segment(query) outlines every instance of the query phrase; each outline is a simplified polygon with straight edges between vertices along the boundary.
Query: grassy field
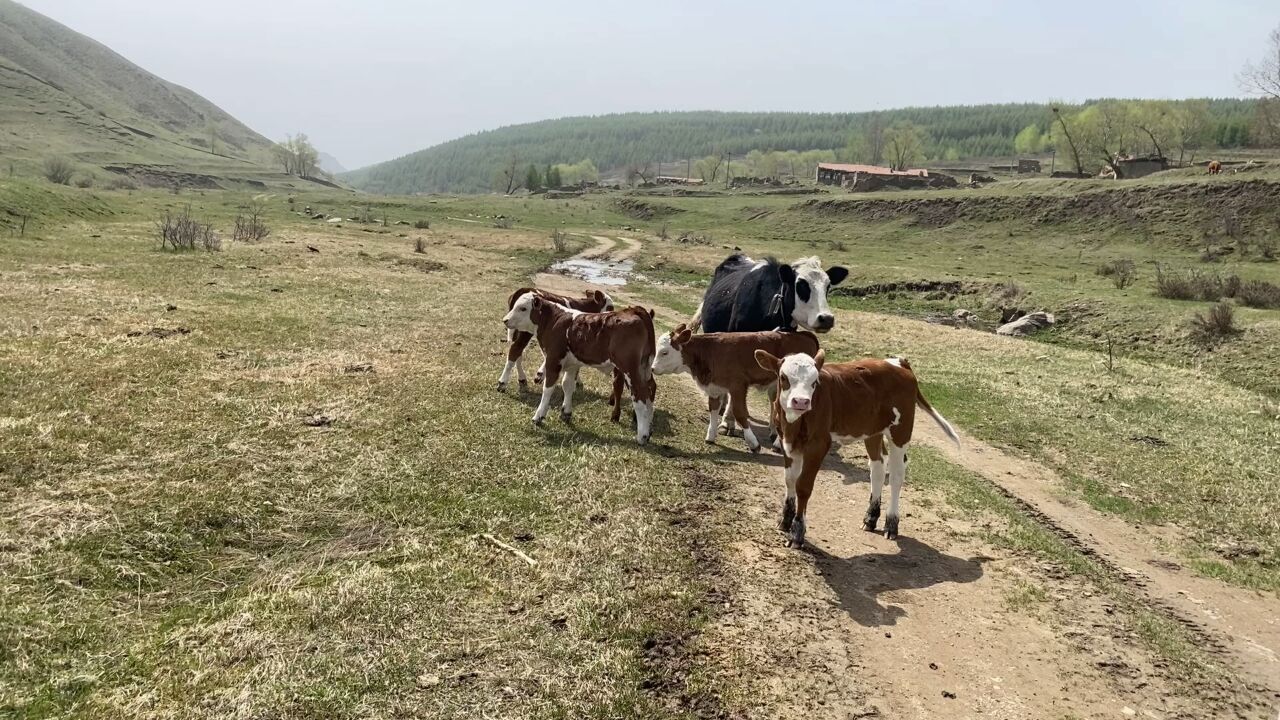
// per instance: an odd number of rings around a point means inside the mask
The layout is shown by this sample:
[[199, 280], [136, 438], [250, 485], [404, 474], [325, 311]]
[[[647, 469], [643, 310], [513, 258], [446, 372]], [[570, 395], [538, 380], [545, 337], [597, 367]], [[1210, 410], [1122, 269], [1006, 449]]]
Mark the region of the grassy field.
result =
[[[697, 626], [704, 583], [697, 562], [698, 525], [684, 522], [689, 478], [716, 472], [708, 463], [670, 461], [633, 444], [628, 429], [608, 424], [602, 398], [589, 390], [573, 427], [530, 425], [532, 395], [497, 397], [492, 389], [505, 336], [493, 309], [545, 258], [522, 250], [547, 244], [519, 233], [422, 232], [429, 250], [414, 254], [412, 238], [327, 228], [320, 235], [289, 221], [277, 197], [277, 234], [263, 244], [181, 255], [158, 251], [146, 218], [172, 196], [123, 194], [85, 202], [61, 191], [74, 208], [115, 208], [87, 222], [68, 214], [60, 227], [50, 215], [26, 238], [5, 237], [0, 254], [0, 367], [0, 567], [6, 583], [0, 607], [0, 714], [24, 717], [279, 717], [391, 716], [652, 717], [668, 704], [664, 665], [646, 653]], [[197, 198], [195, 210], [224, 223], [242, 197]], [[535, 568], [483, 539], [486, 532], [537, 560]], [[691, 434], [669, 438], [671, 454], [700, 439]]]
[[[264, 243], [229, 243], [220, 253], [163, 253], [151, 235], [155, 215], [185, 205], [223, 229], [254, 196], [235, 193], [98, 192], [0, 180], [0, 205], [29, 218], [25, 235], [0, 211], [0, 506], [0, 713], [24, 717], [361, 716], [656, 717], [719, 706], [736, 691], [700, 677], [685, 645], [710, 614], [715, 543], [707, 524], [706, 487], [736, 472], [703, 450], [701, 439], [693, 397], [660, 396], [654, 447], [635, 447], [628, 428], [607, 423], [601, 378], [590, 375], [573, 425], [530, 426], [533, 397], [493, 393], [505, 333], [497, 320], [506, 292], [556, 257], [546, 236], [552, 227], [587, 233], [607, 228], [646, 240], [638, 271], [665, 284], [637, 288], [651, 301], [685, 312], [697, 305], [699, 279], [732, 247], [789, 257], [816, 252], [855, 269], [850, 285], [906, 279], [960, 279], [979, 287], [971, 298], [992, 300], [994, 284], [1011, 280], [1050, 310], [1083, 298], [1098, 303], [1117, 332], [1151, 324], [1171, 338], [1194, 305], [1152, 298], [1147, 278], [1121, 292], [1090, 268], [1118, 255], [1188, 267], [1197, 266], [1195, 243], [1170, 237], [1146, 241], [1117, 232], [1086, 238], [1078, 225], [1038, 227], [1031, 238], [1014, 219], [924, 229], [902, 219], [875, 223], [816, 218], [794, 197], [643, 198], [676, 211], [638, 220], [608, 194], [564, 201], [489, 197], [357, 198], [344, 194], [259, 194], [275, 232]], [[1280, 312], [1240, 310], [1244, 333], [1193, 362], [1157, 342], [1124, 350], [1111, 366], [1078, 315], [1044, 342], [995, 339], [987, 333], [889, 322], [879, 314], [852, 312], [826, 343], [835, 357], [902, 352], [920, 369], [933, 403], [973, 434], [1048, 463], [1095, 507], [1147, 524], [1168, 524], [1177, 547], [1200, 573], [1273, 593], [1280, 585], [1278, 406], [1264, 379], [1239, 383], [1227, 356], [1255, 375], [1274, 368], [1274, 348], [1258, 347]], [[1096, 582], [1132, 612], [1144, 638], [1194, 678], [1213, 674], [1183, 636], [972, 478], [925, 452], [918, 462], [949, 503], [1005, 518], [990, 543], [1053, 559]], [[957, 302], [906, 294], [838, 300], [847, 309], [916, 315]], [[1221, 267], [1275, 280], [1276, 264], [1238, 260]], [[329, 223], [300, 218], [303, 207], [370, 222]], [[1037, 589], [1011, 593], [1010, 605], [1035, 606]], [[485, 533], [532, 556], [534, 567], [486, 539]]]

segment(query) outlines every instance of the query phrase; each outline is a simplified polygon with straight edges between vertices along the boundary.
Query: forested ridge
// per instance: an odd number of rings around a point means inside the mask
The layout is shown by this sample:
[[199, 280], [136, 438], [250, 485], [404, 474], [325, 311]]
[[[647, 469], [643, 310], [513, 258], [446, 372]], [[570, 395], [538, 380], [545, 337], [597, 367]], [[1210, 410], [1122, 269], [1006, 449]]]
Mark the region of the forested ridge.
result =
[[[342, 177], [355, 187], [374, 192], [397, 193], [430, 192], [484, 192], [504, 189], [505, 172], [524, 177], [528, 165], [540, 168], [588, 161], [601, 171], [634, 166], [654, 173], [658, 162], [671, 164], [668, 171], [684, 173], [684, 160], [696, 161], [709, 156], [743, 158], [752, 151], [791, 151], [825, 158], [862, 161], [876, 159], [864, 140], [874, 130], [909, 124], [921, 131], [917, 161], [949, 161], [977, 157], [1009, 156], [1027, 148], [1014, 146], [1019, 134], [1050, 136], [1054, 117], [1049, 104], [1024, 103], [918, 108], [856, 113], [750, 112], [652, 112], [564, 118], [504, 127], [459, 138], [389, 161], [348, 173]], [[1254, 101], [1236, 99], [1197, 101], [1208, 113], [1205, 144], [1232, 147], [1249, 146], [1254, 113]], [[1058, 107], [1065, 112], [1077, 112], [1096, 101]]]

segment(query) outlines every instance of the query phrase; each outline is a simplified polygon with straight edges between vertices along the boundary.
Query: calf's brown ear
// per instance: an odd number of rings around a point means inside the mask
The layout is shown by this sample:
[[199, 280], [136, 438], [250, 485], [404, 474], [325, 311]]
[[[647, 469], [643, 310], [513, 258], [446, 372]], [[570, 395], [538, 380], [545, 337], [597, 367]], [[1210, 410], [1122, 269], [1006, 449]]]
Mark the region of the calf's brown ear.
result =
[[672, 337], [675, 337], [679, 335], [684, 332], [687, 326], [686, 323], [679, 323], [672, 331]]
[[780, 370], [781, 360], [763, 349], [757, 349], [754, 354], [757, 362], [761, 368], [776, 373]]
[[821, 370], [825, 361], [825, 349], [819, 349], [817, 353], [814, 357], [814, 362], [817, 370]]
[[690, 340], [692, 335], [691, 331], [682, 326], [677, 333], [674, 334], [672, 344], [677, 347], [682, 346]]

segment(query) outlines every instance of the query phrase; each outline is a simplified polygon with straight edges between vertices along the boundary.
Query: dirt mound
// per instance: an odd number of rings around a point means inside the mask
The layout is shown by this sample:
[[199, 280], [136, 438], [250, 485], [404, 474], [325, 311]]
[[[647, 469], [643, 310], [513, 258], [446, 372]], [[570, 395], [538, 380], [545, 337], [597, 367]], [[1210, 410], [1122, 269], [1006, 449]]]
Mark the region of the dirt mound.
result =
[[1280, 183], [1252, 180], [1226, 183], [1194, 183], [1144, 186], [1084, 192], [1074, 195], [972, 196], [890, 199], [848, 199], [814, 200], [801, 204], [799, 208], [826, 217], [854, 218], [871, 221], [911, 220], [913, 224], [930, 227], [942, 227], [958, 222], [994, 222], [1026, 218], [1033, 224], [1063, 224], [1083, 220], [1100, 226], [1119, 223], [1166, 224], [1184, 223], [1190, 235], [1196, 233], [1205, 220], [1233, 213], [1245, 226], [1256, 225], [1275, 213], [1275, 199], [1280, 193]]
[[634, 198], [625, 197], [614, 200], [613, 206], [620, 213], [637, 220], [648, 220], [666, 217], [682, 212], [679, 208], [641, 200]]
[[164, 188], [177, 187], [192, 189], [216, 189], [220, 187], [215, 176], [182, 171], [173, 166], [163, 165], [142, 165], [104, 165], [104, 170], [113, 174], [130, 178], [143, 186]]

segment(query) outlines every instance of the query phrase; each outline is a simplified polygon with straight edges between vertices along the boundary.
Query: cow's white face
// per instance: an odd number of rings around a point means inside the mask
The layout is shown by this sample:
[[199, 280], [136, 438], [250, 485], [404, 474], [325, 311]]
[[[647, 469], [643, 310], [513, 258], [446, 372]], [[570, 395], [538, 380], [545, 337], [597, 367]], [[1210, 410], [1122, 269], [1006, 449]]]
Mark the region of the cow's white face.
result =
[[679, 373], [689, 369], [685, 366], [680, 350], [672, 346], [672, 340], [671, 333], [665, 333], [657, 340], [656, 353], [652, 365], [652, 372], [657, 375]]
[[795, 304], [792, 314], [792, 319], [798, 327], [821, 333], [829, 332], [834, 326], [835, 318], [828, 305], [827, 296], [828, 289], [844, 280], [848, 273], [845, 268], [836, 265], [824, 272], [815, 257], [797, 261], [791, 265], [795, 275]]
[[503, 322], [508, 329], [536, 334], [537, 328], [531, 316], [535, 295], [531, 292], [521, 296], [503, 318]]
[[606, 293], [600, 292], [605, 301], [603, 309], [604, 312], [611, 312], [615, 311], [615, 305], [613, 299]]
[[799, 417], [812, 408], [813, 398], [819, 382], [819, 366], [814, 359], [805, 354], [788, 355], [782, 362], [779, 371], [779, 387], [778, 400], [788, 422], [795, 422]]

